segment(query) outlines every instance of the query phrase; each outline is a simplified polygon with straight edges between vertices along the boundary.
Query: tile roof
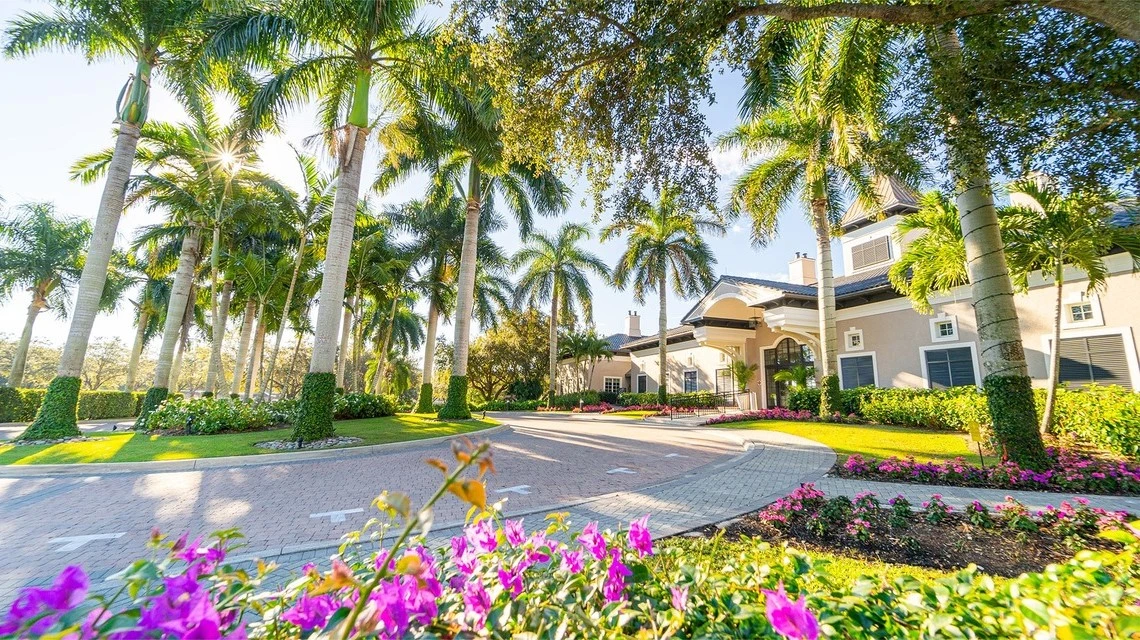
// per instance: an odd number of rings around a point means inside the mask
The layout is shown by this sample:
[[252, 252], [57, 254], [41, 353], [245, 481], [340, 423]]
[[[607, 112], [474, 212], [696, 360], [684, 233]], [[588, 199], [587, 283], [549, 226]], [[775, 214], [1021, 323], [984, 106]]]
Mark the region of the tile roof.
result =
[[917, 194], [894, 176], [881, 176], [876, 179], [876, 189], [882, 206], [881, 212], [867, 209], [857, 201], [851, 204], [840, 220], [840, 227], [845, 229], [894, 214], [916, 209], [918, 204]]
[[609, 349], [616, 352], [621, 349], [624, 344], [634, 339], [633, 337], [623, 333], [608, 335], [604, 338], [608, 343]]
[[[890, 265], [884, 266], [857, 274], [835, 277], [834, 284], [837, 296], [850, 295], [889, 284], [888, 274]], [[788, 294], [807, 296], [817, 296], [817, 289], [816, 285], [801, 285], [778, 281], [732, 276], [722, 276], [721, 280], [729, 282], [753, 284], [770, 288]]]
[[[632, 339], [624, 344], [620, 347], [625, 350], [632, 350], [658, 344], [659, 335], [655, 334]], [[671, 339], [687, 334], [691, 334], [694, 329], [692, 325], [685, 324], [667, 330], [666, 335], [667, 342]]]

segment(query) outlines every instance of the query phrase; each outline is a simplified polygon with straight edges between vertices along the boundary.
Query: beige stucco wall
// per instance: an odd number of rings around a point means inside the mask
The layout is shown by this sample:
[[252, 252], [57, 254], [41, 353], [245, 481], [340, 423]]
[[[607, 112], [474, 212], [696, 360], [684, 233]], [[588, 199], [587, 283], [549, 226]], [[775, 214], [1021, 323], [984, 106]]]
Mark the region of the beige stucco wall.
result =
[[[683, 391], [684, 371], [695, 370], [697, 374], [697, 391], [716, 391], [716, 371], [730, 367], [731, 358], [727, 353], [717, 348], [699, 345], [696, 341], [691, 340], [670, 345], [667, 355], [667, 393], [678, 393]], [[659, 387], [659, 364], [657, 347], [632, 352], [631, 381], [632, 390], [637, 390], [637, 376], [643, 372], [647, 375], [646, 392], [656, 392]]]
[[[616, 377], [622, 380], [623, 390], [627, 390], [628, 383], [626, 377], [630, 371], [631, 363], [629, 355], [617, 354], [610, 360], [603, 359], [597, 362], [587, 388], [601, 392], [604, 388], [604, 381], [606, 377]], [[573, 392], [576, 388], [577, 374], [574, 370], [573, 360], [563, 360], [559, 366], [559, 377], [562, 393]]]

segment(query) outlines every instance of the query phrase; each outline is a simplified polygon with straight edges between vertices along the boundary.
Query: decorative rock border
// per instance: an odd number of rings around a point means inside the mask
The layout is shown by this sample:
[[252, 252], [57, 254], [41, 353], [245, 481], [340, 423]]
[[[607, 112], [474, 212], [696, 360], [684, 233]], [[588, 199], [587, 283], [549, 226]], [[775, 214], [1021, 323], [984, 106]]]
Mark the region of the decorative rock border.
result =
[[298, 447], [298, 441], [294, 440], [278, 440], [255, 443], [255, 447], [262, 449], [285, 451], [306, 450], [316, 450], [350, 446], [362, 442], [364, 439], [357, 437], [331, 437], [327, 438], [303, 443], [303, 446]]

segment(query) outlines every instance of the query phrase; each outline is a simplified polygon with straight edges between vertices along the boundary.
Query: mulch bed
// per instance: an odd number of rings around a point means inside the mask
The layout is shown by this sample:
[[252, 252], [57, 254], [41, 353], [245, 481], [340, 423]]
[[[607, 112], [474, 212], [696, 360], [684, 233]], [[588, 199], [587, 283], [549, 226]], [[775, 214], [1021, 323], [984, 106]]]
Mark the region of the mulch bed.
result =
[[[915, 518], [908, 529], [900, 530], [890, 528], [885, 521], [873, 522], [873, 533], [869, 542], [861, 542], [843, 533], [817, 536], [800, 525], [783, 532], [754, 514], [750, 514], [726, 525], [722, 523], [725, 539], [736, 540], [745, 537], [757, 538], [776, 544], [786, 541], [798, 548], [809, 551], [834, 553], [855, 558], [924, 567], [947, 571], [961, 569], [972, 563], [984, 572], [996, 576], [1015, 577], [1025, 572], [1038, 572], [1051, 563], [1066, 562], [1076, 552], [1066, 547], [1061, 539], [1037, 533], [1015, 532], [1000, 529], [986, 530], [969, 523], [963, 516], [953, 514], [939, 524], [932, 524]], [[1092, 549], [1115, 548], [1112, 542], [1098, 540], [1084, 540], [1081, 547]], [[722, 527], [711, 525], [695, 530], [707, 536], [715, 535]]]

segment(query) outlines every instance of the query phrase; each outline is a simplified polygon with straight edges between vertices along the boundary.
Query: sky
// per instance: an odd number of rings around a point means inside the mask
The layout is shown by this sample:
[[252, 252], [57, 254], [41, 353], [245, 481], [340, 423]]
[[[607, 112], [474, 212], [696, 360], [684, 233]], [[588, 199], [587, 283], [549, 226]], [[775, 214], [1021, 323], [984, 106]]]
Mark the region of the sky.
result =
[[[115, 99], [134, 67], [128, 59], [87, 63], [81, 55], [69, 52], [46, 52], [27, 59], [0, 58], [0, 87], [4, 88], [0, 104], [0, 194], [8, 207], [25, 202], [53, 202], [61, 213], [94, 220], [103, 184], [82, 185], [69, 179], [69, 168], [77, 158], [112, 146]], [[746, 226], [738, 223], [724, 236], [707, 239], [718, 261], [715, 273], [785, 280], [788, 262], [797, 251], [815, 254], [815, 240], [798, 202], [783, 214], [780, 238], [764, 249], [752, 248]], [[267, 138], [259, 152], [263, 169], [296, 188], [301, 181], [289, 144], [301, 147], [305, 138], [318, 133], [314, 109], [306, 108], [291, 114], [281, 135]], [[658, 305], [655, 297], [639, 307], [628, 292], [620, 291], [598, 278], [593, 278], [594, 323], [601, 334], [623, 333], [627, 311], [639, 311], [643, 329], [657, 327]], [[714, 77], [716, 102], [704, 109], [714, 136], [735, 126], [742, 79], [728, 73]], [[536, 220], [538, 230], [552, 231], [569, 219], [597, 229], [584, 188], [585, 181], [571, 175], [563, 178], [575, 188], [571, 207], [563, 217]], [[133, 308], [125, 300], [116, 312], [98, 316], [92, 339], [118, 337], [128, 344], [133, 338]], [[0, 333], [15, 337], [22, 329], [29, 300], [26, 292], [16, 291], [0, 303]], [[160, 86], [154, 87], [148, 118], [152, 121], [179, 121], [186, 115], [176, 101]], [[148, 213], [140, 208], [126, 211], [118, 228], [118, 243], [124, 247], [138, 228], [161, 222], [161, 213]], [[738, 154], [715, 152], [714, 161], [719, 171], [722, 197], [745, 166]], [[35, 328], [35, 337], [59, 345], [66, 337], [67, 321], [49, 313], [40, 315]], [[51, 6], [40, 0], [0, 0], [0, 23], [4, 24], [23, 11], [43, 11]], [[402, 202], [422, 195], [426, 181], [413, 177], [378, 199], [382, 203]], [[677, 325], [694, 300], [682, 300], [670, 292], [667, 315], [670, 326]], [[612, 267], [623, 249], [621, 239], [592, 247]], [[511, 253], [520, 246], [517, 230], [512, 227], [498, 233], [497, 240]], [[374, 147], [366, 163], [362, 189], [372, 182], [378, 155]], [[219, 114], [226, 118], [233, 108], [221, 104]], [[450, 340], [452, 329], [445, 326], [439, 332]]]

